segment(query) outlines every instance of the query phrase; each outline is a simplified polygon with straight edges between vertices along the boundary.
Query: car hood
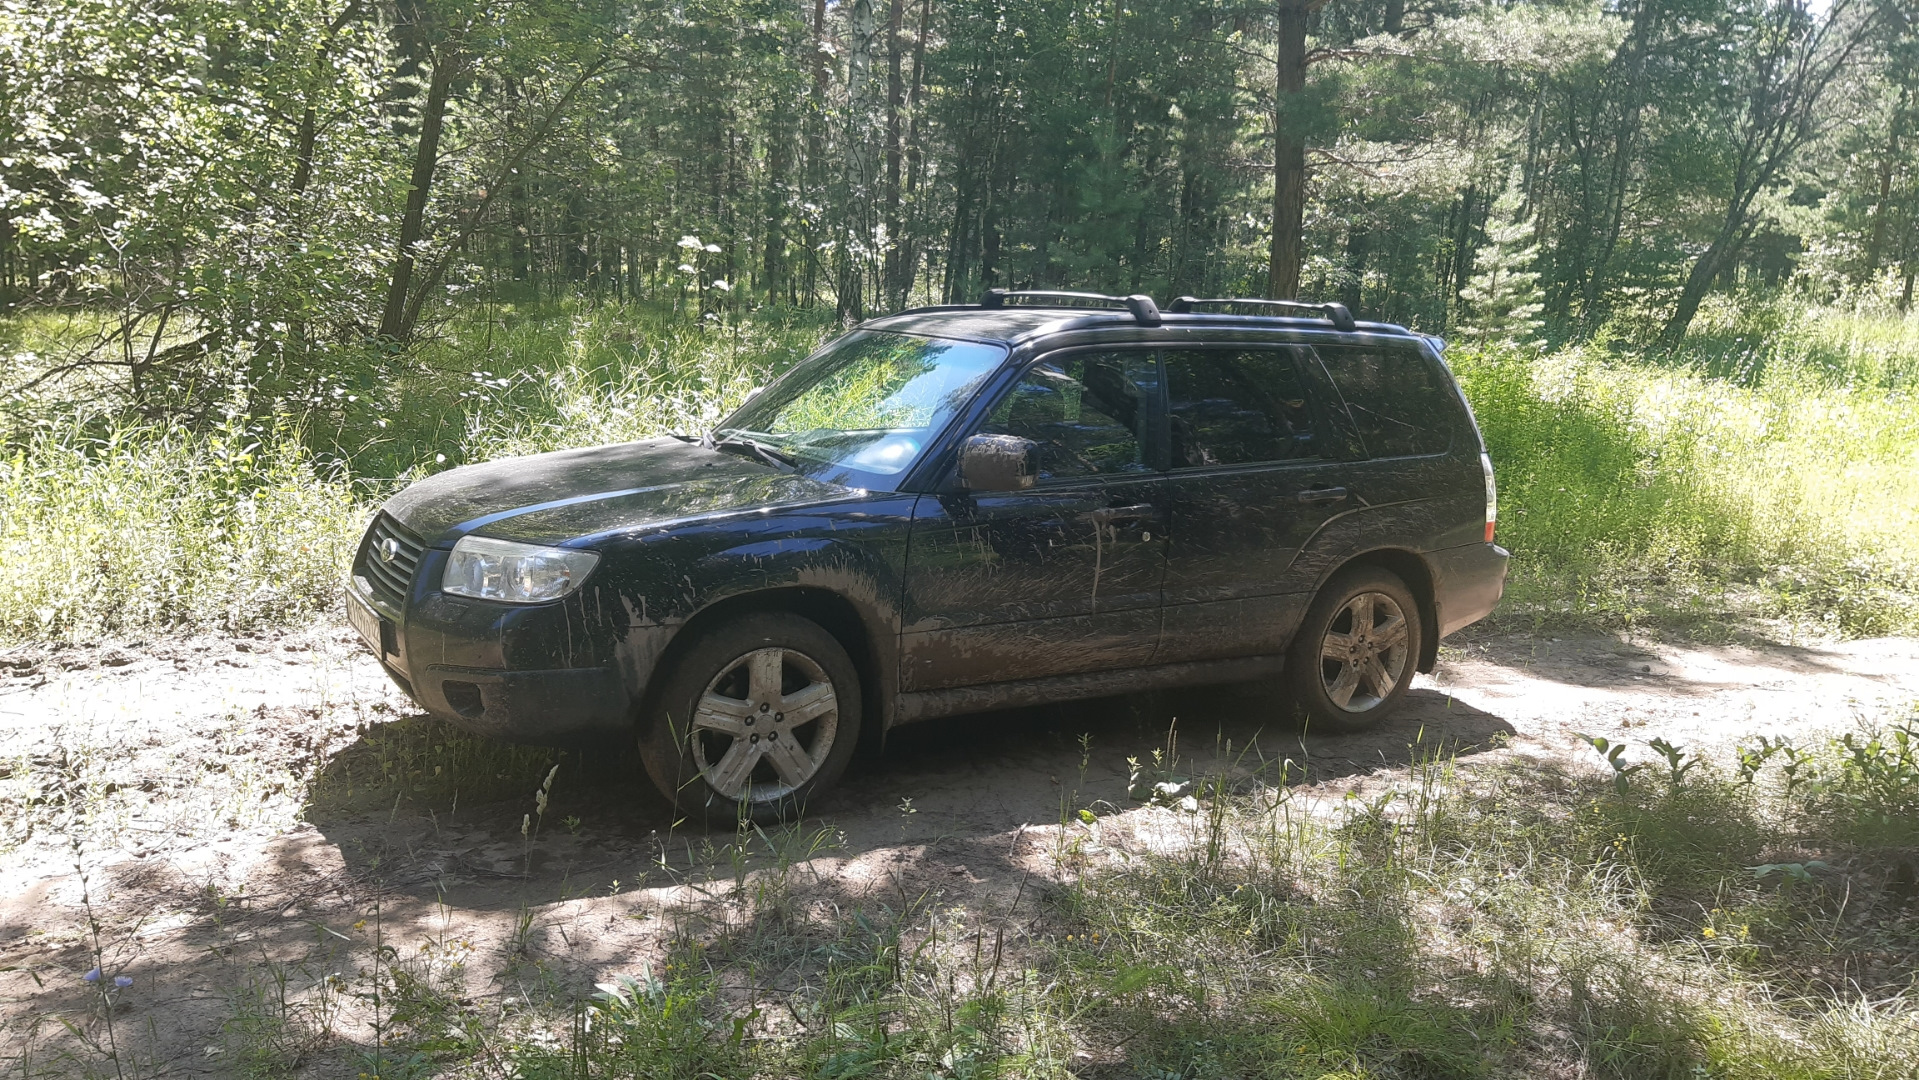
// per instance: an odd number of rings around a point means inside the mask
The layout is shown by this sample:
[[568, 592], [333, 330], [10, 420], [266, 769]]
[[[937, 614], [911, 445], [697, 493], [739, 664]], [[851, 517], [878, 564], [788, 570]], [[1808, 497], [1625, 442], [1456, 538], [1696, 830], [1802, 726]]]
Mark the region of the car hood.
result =
[[853, 489], [775, 470], [758, 462], [669, 437], [631, 443], [554, 452], [460, 467], [415, 483], [388, 501], [384, 510], [431, 544], [449, 542], [469, 533], [524, 542], [558, 544], [587, 536], [638, 529], [700, 515], [791, 506], [857, 496]]

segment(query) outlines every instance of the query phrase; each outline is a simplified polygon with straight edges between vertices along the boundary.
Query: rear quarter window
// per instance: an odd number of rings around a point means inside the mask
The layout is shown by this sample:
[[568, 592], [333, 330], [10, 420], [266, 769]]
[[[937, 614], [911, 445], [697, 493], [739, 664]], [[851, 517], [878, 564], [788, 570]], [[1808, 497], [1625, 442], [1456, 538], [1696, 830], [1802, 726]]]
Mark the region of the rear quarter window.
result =
[[1369, 456], [1377, 458], [1438, 454], [1448, 451], [1462, 423], [1456, 393], [1434, 362], [1412, 347], [1340, 346], [1314, 346], [1344, 401]]

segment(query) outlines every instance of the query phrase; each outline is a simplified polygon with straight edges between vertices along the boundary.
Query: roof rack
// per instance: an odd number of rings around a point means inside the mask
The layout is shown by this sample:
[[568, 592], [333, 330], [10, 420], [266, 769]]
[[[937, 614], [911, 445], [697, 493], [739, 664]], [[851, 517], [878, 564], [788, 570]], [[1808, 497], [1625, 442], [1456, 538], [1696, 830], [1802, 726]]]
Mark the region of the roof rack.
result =
[[1161, 312], [1153, 298], [1142, 293], [1123, 297], [1086, 292], [1039, 290], [1010, 290], [994, 288], [986, 291], [979, 303], [980, 308], [995, 309], [1019, 306], [1078, 308], [1098, 305], [1125, 308], [1141, 326], [1161, 326]]
[[1349, 309], [1341, 303], [1327, 303], [1319, 304], [1295, 301], [1248, 298], [1226, 298], [1200, 299], [1188, 296], [1182, 296], [1174, 300], [1167, 309], [1169, 313], [1180, 314], [1192, 313], [1195, 307], [1204, 305], [1278, 307], [1308, 312], [1330, 321], [1337, 330], [1350, 332], [1356, 329], [1356, 323]]

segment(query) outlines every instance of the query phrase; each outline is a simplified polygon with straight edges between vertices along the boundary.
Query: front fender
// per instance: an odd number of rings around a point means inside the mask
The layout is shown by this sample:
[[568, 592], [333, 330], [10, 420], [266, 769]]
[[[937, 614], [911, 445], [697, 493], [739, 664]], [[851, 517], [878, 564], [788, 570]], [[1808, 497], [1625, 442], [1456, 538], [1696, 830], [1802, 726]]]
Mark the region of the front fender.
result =
[[897, 644], [908, 535], [916, 495], [876, 495], [870, 500], [753, 515], [750, 519], [691, 524], [606, 545], [594, 586], [624, 613], [625, 633], [614, 653], [624, 681], [637, 692], [653, 683], [687, 630], [755, 606], [792, 608], [808, 615], [807, 603], [833, 603], [851, 611], [863, 642], [846, 642], [870, 677], [878, 716], [889, 717], [896, 681]]

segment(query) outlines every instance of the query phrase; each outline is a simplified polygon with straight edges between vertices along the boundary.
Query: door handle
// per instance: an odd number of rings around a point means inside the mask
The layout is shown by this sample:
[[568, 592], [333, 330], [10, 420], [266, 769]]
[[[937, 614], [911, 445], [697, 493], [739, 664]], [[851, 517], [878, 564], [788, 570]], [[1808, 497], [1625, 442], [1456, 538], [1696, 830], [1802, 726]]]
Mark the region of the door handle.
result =
[[1157, 521], [1160, 515], [1158, 509], [1150, 504], [1138, 504], [1129, 506], [1104, 508], [1091, 511], [1087, 516], [1097, 525], [1107, 526], [1148, 521]]
[[1348, 498], [1348, 490], [1344, 487], [1325, 487], [1304, 490], [1297, 493], [1295, 497], [1297, 502], [1304, 504], [1321, 504], [1341, 502]]

